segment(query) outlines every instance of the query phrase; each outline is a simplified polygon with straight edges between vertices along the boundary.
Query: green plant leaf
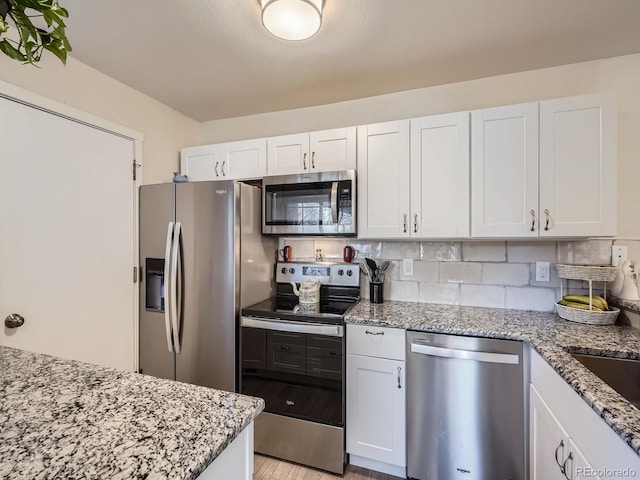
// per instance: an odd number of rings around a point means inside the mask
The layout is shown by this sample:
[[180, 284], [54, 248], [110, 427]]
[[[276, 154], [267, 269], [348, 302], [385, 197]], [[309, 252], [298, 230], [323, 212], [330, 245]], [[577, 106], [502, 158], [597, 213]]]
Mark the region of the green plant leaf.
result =
[[1, 51], [10, 57], [16, 60], [22, 61], [26, 61], [26, 56], [24, 55], [17, 49], [6, 40], [0, 40], [0, 51]]

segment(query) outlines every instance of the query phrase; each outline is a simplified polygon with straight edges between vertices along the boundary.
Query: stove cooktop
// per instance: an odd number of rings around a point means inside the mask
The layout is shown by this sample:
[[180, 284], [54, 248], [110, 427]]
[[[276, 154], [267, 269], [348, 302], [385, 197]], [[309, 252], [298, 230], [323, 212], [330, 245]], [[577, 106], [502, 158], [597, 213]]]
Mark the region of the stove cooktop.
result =
[[293, 321], [335, 324], [342, 324], [344, 317], [350, 309], [356, 305], [357, 301], [341, 301], [321, 302], [319, 306], [319, 311], [309, 312], [302, 308], [298, 307], [298, 300], [295, 296], [294, 298], [271, 298], [242, 309], [242, 316]]

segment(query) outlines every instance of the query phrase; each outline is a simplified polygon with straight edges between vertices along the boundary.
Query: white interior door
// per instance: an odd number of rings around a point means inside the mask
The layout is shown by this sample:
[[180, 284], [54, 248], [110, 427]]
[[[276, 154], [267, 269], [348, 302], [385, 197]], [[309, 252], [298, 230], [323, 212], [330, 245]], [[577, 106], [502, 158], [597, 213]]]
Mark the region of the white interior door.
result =
[[129, 370], [134, 368], [136, 299], [132, 268], [136, 264], [135, 207], [136, 190], [132, 175], [135, 141], [4, 98], [0, 98], [0, 143], [3, 152], [0, 158], [0, 322], [10, 313], [18, 313], [26, 319], [20, 328], [3, 328], [0, 344], [7, 346]]

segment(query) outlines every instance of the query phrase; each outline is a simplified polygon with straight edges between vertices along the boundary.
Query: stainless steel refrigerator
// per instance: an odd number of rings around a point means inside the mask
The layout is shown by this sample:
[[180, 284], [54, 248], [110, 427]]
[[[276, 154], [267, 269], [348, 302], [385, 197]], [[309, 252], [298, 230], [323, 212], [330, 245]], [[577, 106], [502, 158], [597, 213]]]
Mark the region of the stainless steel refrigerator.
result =
[[238, 325], [240, 308], [271, 297], [273, 267], [277, 247], [276, 239], [261, 236], [261, 188], [234, 181], [215, 181], [148, 185], [140, 187], [140, 230], [139, 234], [141, 266], [139, 342], [139, 371], [144, 374], [231, 391], [236, 391], [238, 383]]

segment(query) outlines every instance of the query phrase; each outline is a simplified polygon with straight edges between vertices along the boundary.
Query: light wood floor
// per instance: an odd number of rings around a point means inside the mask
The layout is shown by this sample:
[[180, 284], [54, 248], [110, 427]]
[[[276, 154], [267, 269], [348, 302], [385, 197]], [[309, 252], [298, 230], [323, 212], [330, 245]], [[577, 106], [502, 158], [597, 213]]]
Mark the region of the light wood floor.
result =
[[344, 477], [321, 471], [265, 456], [255, 454], [254, 480], [334, 480], [343, 478], [345, 480], [395, 480], [399, 478], [397, 477], [361, 468], [348, 465], [345, 472]]

